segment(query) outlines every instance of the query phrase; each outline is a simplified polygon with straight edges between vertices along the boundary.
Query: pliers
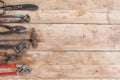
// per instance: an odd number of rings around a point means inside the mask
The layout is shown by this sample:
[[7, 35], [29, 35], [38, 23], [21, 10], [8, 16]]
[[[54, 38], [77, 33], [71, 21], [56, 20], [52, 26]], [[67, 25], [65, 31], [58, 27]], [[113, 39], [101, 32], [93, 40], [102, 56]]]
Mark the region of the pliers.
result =
[[0, 64], [0, 68], [19, 68], [18, 71], [14, 72], [8, 72], [0, 73], [0, 76], [9, 76], [20, 75], [25, 71], [30, 74], [32, 70], [28, 65], [24, 65], [10, 64]]
[[8, 31], [0, 32], [0, 34], [5, 34], [18, 33], [26, 33], [27, 32], [25, 27], [21, 26], [14, 26], [4, 25], [0, 25], [0, 28], [4, 28], [9, 30]]

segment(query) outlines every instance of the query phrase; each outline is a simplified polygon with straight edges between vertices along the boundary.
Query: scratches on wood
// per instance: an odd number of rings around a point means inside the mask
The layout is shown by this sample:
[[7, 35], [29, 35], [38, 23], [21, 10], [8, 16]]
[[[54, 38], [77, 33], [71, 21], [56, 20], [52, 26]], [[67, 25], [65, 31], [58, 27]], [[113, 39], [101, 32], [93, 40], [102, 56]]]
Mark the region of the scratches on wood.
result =
[[119, 32], [120, 30], [119, 25], [90, 25], [70, 24], [32, 24], [28, 25], [23, 25], [30, 28], [34, 27], [33, 25], [35, 25], [36, 30], [38, 31], [38, 38], [40, 42], [39, 43], [38, 49], [34, 49], [37, 50], [74, 50], [92, 50], [119, 50], [119, 42], [120, 44], [119, 37]]
[[[36, 12], [22, 12], [24, 14], [29, 14], [31, 17], [31, 23], [38, 23], [36, 24], [41, 23], [43, 24], [48, 23], [53, 23], [62, 24], [60, 23], [66, 24], [64, 23], [71, 24], [73, 23], [76, 24], [74, 23], [79, 24], [109, 24], [113, 25], [111, 24], [115, 25], [115, 24], [117, 25], [118, 24], [119, 26], [120, 22], [119, 24], [120, 17], [119, 19], [120, 14], [119, 14], [120, 12], [119, 11], [115, 12], [116, 11], [101, 12], [89, 11], [85, 11], [84, 8], [79, 8], [81, 9], [73, 10], [40, 10]], [[14, 12], [10, 12], [10, 11], [6, 13], [11, 14], [16, 14], [14, 13], [18, 14], [21, 13], [18, 11]]]
[[[31, 60], [30, 58], [26, 58], [26, 63], [32, 62], [32, 70], [33, 68], [32, 74], [23, 76], [18, 76], [2, 78], [1, 80], [4, 79], [9, 79], [14, 80], [12, 79], [29, 80], [82, 80], [119, 80], [120, 78], [120, 53], [119, 55], [120, 49], [120, 27], [120, 1], [118, 0], [33, 0], [17, 0], [13, 1], [9, 0], [5, 0], [6, 2], [10, 4], [31, 3], [36, 4], [40, 7], [38, 11], [33, 12], [27, 11], [8, 11], [7, 14], [18, 14], [16, 13], [29, 14], [31, 17], [31, 23], [29, 24], [19, 24], [28, 28], [29, 29], [33, 27], [37, 29], [39, 45], [37, 49], [30, 49], [30, 51], [28, 51], [28, 54], [32, 55]], [[19, 25], [17, 24], [9, 24], [12, 25]]]
[[58, 51], [52, 52], [53, 51], [47, 52], [40, 52], [33, 51], [29, 52], [30, 54], [35, 53], [36, 53], [34, 56], [38, 62], [42, 63], [41, 64], [45, 63], [47, 65], [78, 65], [76, 64], [83, 65], [118, 65], [120, 64], [119, 59], [120, 61], [119, 56], [119, 52], [62, 52]]
[[[98, 53], [94, 52], [90, 53], [90, 52], [59, 52], [37, 52], [37, 53], [35, 57], [36, 59], [36, 64], [35, 64], [33, 69], [34, 69], [33, 73], [35, 73], [32, 75], [38, 75], [35, 77], [44, 78], [61, 78], [65, 78], [69, 77], [70, 78], [75, 77], [73, 78], [84, 77], [107, 77], [119, 77], [119, 56], [119, 52], [112, 52], [114, 53], [109, 52], [105, 53], [97, 52]], [[39, 67], [39, 72], [38, 70], [36, 74], [37, 67]], [[32, 53], [36, 53], [36, 52], [29, 52]], [[117, 61], [118, 63], [116, 63]], [[40, 58], [37, 58], [38, 57]]]

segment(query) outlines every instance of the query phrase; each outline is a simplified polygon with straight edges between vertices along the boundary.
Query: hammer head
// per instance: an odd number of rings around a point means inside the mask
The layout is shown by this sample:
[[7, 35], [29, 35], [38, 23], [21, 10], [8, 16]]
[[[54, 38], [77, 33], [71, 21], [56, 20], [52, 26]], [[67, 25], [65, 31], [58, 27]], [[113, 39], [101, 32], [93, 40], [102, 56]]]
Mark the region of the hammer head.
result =
[[22, 66], [21, 66], [17, 72], [17, 75], [20, 75], [25, 71], [30, 74], [32, 70], [28, 65], [24, 65]]
[[31, 37], [30, 35], [30, 40], [32, 44], [33, 48], [37, 48], [38, 44], [37, 34], [35, 29], [33, 28], [32, 27]]

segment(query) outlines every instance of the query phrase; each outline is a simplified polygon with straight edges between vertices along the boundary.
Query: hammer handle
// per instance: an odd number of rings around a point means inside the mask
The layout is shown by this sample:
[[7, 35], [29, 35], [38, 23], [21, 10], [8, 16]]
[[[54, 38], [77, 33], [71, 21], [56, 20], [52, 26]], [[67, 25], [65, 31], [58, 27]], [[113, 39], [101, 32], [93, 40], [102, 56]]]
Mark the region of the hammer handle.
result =
[[16, 72], [8, 72], [4, 73], [0, 73], [0, 76], [12, 76], [17, 75]]
[[16, 64], [0, 64], [0, 68], [16, 68]]

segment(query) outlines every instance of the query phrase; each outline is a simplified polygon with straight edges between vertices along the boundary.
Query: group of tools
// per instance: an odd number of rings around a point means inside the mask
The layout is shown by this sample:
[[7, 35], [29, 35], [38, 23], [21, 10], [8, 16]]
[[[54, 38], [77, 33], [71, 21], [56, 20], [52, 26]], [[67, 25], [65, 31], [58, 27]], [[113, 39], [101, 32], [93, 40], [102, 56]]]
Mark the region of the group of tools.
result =
[[[6, 25], [2, 25], [2, 23], [29, 23], [30, 21], [30, 17], [27, 13], [26, 15], [20, 14], [10, 15], [6, 15], [6, 11], [21, 10], [21, 11], [25, 10], [32, 11], [38, 10], [38, 6], [33, 4], [26, 4], [10, 5], [6, 5], [6, 3], [2, 0], [0, 0], [0, 28], [7, 29], [4, 31], [0, 32], [0, 49], [2, 50], [6, 50], [10, 49], [14, 50], [14, 53], [10, 54], [9, 54], [6, 52], [4, 52], [0, 53], [0, 56], [5, 58], [4, 59], [0, 64], [0, 68], [17, 68], [17, 67], [19, 68], [17, 72], [10, 72], [0, 73], [0, 76], [18, 75], [21, 75], [23, 71], [26, 71], [27, 73], [31, 73], [31, 69], [28, 65], [24, 64], [22, 65], [14, 64], [10, 64], [9, 61], [14, 60], [16, 60], [21, 59], [22, 55], [24, 55], [30, 47], [30, 42], [33, 48], [37, 48], [38, 44], [37, 35], [35, 28], [32, 28], [29, 36], [28, 33], [29, 33], [25, 27], [21, 26], [14, 26]], [[13, 44], [9, 44], [3, 43], [5, 44], [1, 43], [7, 41], [5, 42], [12, 41], [19, 41], [19, 43]]]

